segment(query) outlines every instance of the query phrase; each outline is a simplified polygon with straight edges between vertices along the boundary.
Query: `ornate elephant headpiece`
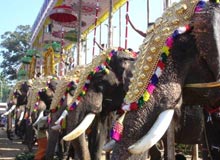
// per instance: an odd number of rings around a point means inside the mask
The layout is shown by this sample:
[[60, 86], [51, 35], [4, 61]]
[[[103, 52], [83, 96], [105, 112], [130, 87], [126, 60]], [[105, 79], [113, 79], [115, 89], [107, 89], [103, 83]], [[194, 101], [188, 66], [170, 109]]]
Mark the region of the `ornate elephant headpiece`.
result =
[[173, 39], [180, 34], [187, 32], [190, 28], [189, 24], [191, 19], [195, 12], [199, 11], [205, 6], [205, 1], [197, 0], [183, 0], [178, 3], [174, 3], [172, 7], [168, 8], [161, 17], [156, 20], [155, 24], [150, 27], [147, 31], [147, 35], [143, 43], [140, 47], [140, 52], [137, 60], [134, 65], [135, 67], [132, 73], [135, 78], [131, 78], [131, 84], [129, 85], [129, 89], [124, 100], [126, 104], [134, 103], [136, 104], [135, 108], [136, 108], [144, 103], [144, 101], [147, 101], [152, 93], [164, 68], [166, 60], [172, 46]]
[[67, 93], [72, 86], [73, 85], [78, 83], [79, 82], [80, 74], [84, 72], [85, 66], [76, 66], [72, 69], [74, 70], [69, 71], [59, 82], [57, 86], [57, 88], [55, 92], [54, 97], [51, 104], [50, 109], [53, 112], [57, 111], [59, 109], [67, 95]]

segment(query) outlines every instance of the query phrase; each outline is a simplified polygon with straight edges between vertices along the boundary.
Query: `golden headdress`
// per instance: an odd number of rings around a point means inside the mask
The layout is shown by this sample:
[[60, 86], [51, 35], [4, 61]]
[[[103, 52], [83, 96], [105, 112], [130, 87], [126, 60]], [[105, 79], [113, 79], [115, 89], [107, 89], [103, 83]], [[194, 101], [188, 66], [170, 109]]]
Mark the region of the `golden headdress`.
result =
[[194, 13], [195, 8], [199, 0], [183, 0], [178, 3], [174, 3], [172, 7], [168, 8], [161, 17], [156, 20], [155, 24], [150, 27], [147, 31], [147, 35], [143, 43], [140, 47], [140, 52], [137, 60], [134, 65], [135, 67], [132, 72], [134, 78], [131, 78], [131, 84], [129, 85], [129, 89], [124, 100], [127, 104], [138, 101], [138, 99], [142, 96], [145, 91], [148, 84], [157, 66], [157, 64], [161, 55], [163, 47], [167, 38], [178, 28], [185, 25], [189, 24], [190, 19]]

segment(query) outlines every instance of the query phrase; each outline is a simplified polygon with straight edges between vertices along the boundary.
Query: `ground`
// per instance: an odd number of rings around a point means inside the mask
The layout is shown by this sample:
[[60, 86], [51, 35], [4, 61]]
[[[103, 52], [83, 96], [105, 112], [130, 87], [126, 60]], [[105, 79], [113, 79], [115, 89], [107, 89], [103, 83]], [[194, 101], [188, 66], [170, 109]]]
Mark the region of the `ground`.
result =
[[[16, 155], [23, 153], [28, 153], [28, 149], [26, 145], [22, 144], [22, 140], [18, 138], [14, 137], [14, 139], [12, 140], [8, 140], [6, 133], [6, 128], [4, 127], [0, 127], [0, 160], [15, 160]], [[36, 152], [37, 146], [34, 146], [33, 151], [34, 152]], [[191, 160], [191, 156], [187, 156], [187, 160]], [[106, 159], [104, 158], [102, 158], [102, 160]]]
[[[16, 156], [16, 155], [26, 152], [28, 152], [27, 146], [23, 144], [22, 145], [22, 140], [15, 137], [14, 136], [14, 140], [8, 140], [6, 133], [6, 128], [4, 127], [0, 127], [0, 160], [14, 160]], [[34, 146], [34, 151], [36, 151], [36, 146]]]

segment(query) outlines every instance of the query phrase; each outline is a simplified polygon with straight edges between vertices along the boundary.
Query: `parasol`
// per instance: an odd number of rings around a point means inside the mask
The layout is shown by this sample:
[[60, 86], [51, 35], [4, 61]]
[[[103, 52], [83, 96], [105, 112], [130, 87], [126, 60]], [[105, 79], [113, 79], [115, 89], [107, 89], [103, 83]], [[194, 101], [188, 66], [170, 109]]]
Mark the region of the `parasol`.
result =
[[50, 13], [49, 15], [50, 19], [51, 19], [58, 22], [63, 23], [76, 21], [77, 19], [77, 17], [73, 14], [73, 10], [71, 6], [65, 5], [60, 5], [55, 7], [54, 7]]

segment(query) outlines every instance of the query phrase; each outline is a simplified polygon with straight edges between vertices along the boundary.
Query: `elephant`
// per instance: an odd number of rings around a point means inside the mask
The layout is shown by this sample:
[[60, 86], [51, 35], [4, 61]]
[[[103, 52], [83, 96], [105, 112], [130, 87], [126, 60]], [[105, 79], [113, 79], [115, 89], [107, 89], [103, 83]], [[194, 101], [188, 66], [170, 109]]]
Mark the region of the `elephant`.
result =
[[[153, 145], [163, 136], [173, 116], [175, 108], [175, 113], [174, 118], [178, 124], [181, 113], [181, 106], [192, 105], [196, 105], [219, 106], [219, 90], [217, 87], [213, 88], [191, 88], [191, 86], [197, 87], [200, 85], [185, 85], [195, 83], [205, 83], [218, 81], [219, 75], [219, 60], [218, 47], [215, 37], [219, 37], [218, 29], [219, 19], [219, 9], [218, 4], [212, 2], [194, 1], [182, 1], [170, 8], [165, 12], [163, 17], [158, 19], [155, 24], [148, 31], [148, 35], [140, 49], [140, 54], [134, 66], [133, 77], [129, 86], [122, 108], [126, 113], [123, 122], [124, 128], [122, 137], [116, 144], [113, 150], [112, 159], [146, 159], [147, 154], [146, 147], [141, 144], [146, 144], [148, 150]], [[91, 108], [99, 109], [104, 95], [98, 95], [99, 88], [95, 88], [99, 85], [94, 85], [93, 89], [89, 88], [85, 96], [80, 101], [77, 108], [85, 105]], [[154, 134], [155, 130], [149, 130], [152, 126], [157, 129], [154, 125], [155, 120], [161, 130], [161, 134], [155, 138], [152, 144], [148, 137], [144, 138], [144, 142], [137, 145], [131, 145], [143, 136], [149, 131]], [[154, 57], [162, 47], [164, 53], [159, 56]], [[175, 14], [180, 18], [183, 14], [184, 19], [176, 19]], [[156, 63], [153, 63], [155, 57], [157, 57]], [[160, 125], [161, 119], [163, 119], [163, 125]], [[141, 148], [135, 149], [140, 144]], [[144, 92], [147, 87], [148, 92]], [[90, 100], [89, 97], [95, 97]], [[180, 127], [176, 125], [177, 130]], [[205, 41], [206, 38], [210, 41]], [[159, 120], [156, 121], [159, 115]], [[165, 39], [163, 36], [167, 36]], [[166, 42], [166, 46], [163, 46]]]
[[[219, 45], [217, 42], [219, 35], [219, 5], [213, 2], [195, 1], [181, 1], [165, 11], [162, 18], [158, 19], [153, 27], [148, 32], [153, 35], [147, 36], [142, 46], [138, 60], [133, 71], [133, 77], [129, 86], [129, 89], [125, 97], [122, 108], [126, 113], [123, 123], [124, 128], [122, 138], [116, 144], [113, 150], [112, 159], [145, 159], [143, 156], [152, 145], [162, 137], [170, 123], [174, 113], [174, 125], [178, 131], [178, 124], [181, 111], [181, 107], [188, 105], [196, 105], [219, 106], [219, 91], [218, 87], [212, 88], [211, 82], [219, 81]], [[158, 60], [155, 67], [150, 68], [154, 57], [151, 57], [151, 53], [156, 54], [157, 47], [153, 43], [158, 44], [162, 38], [159, 31], [167, 31], [172, 29], [172, 33], [165, 35], [169, 38], [164, 39], [169, 50], [164, 47], [163, 51], [170, 54], [165, 58], [163, 54], [160, 60], [166, 59], [162, 65]], [[192, 16], [188, 12], [189, 21], [189, 25], [182, 28], [174, 28], [169, 24], [169, 20], [175, 21], [175, 14], [185, 14], [192, 6]], [[200, 87], [202, 83], [208, 84], [208, 88]], [[149, 70], [153, 74], [148, 77], [147, 73], [143, 73]], [[199, 83], [199, 85], [193, 85], [193, 83]], [[144, 72], [140, 71], [142, 66]], [[199, 88], [191, 88], [192, 86]], [[169, 15], [168, 19], [165, 18]], [[168, 26], [171, 28], [166, 28]]]
[[[85, 116], [90, 113], [95, 113], [96, 115], [93, 122], [89, 128], [86, 133], [88, 137], [88, 142], [90, 154], [90, 159], [100, 159], [102, 152], [102, 147], [105, 142], [109, 132], [109, 126], [111, 125], [112, 117], [114, 117], [114, 113], [110, 113], [120, 107], [125, 93], [123, 89], [123, 84], [121, 83], [124, 70], [126, 68], [134, 61], [135, 57], [131, 56], [131, 52], [125, 52], [122, 48], [116, 49], [118, 50], [112, 49], [107, 50], [105, 55], [101, 55], [100, 57], [104, 57], [100, 63], [99, 61], [99, 57], [96, 57], [91, 65], [88, 65], [86, 70], [81, 77], [79, 83], [81, 86], [77, 86], [77, 90], [74, 95], [72, 99], [74, 99], [74, 97], [79, 91], [82, 86], [85, 82], [85, 78], [94, 70], [98, 72], [92, 73], [91, 78], [86, 90], [86, 95], [79, 101], [83, 101], [76, 106], [73, 111], [68, 111], [67, 122], [67, 131], [69, 132], [78, 126], [86, 116], [88, 120], [91, 115]], [[88, 102], [90, 101], [96, 102], [98, 106], [93, 108], [92, 109], [89, 105], [85, 105], [84, 102]], [[102, 92], [106, 93], [104, 98], [103, 96], [103, 101], [96, 101], [96, 97], [100, 97]], [[107, 55], [108, 65], [104, 62]], [[106, 65], [106, 68], [102, 66], [102, 63]], [[84, 137], [84, 131], [80, 131]], [[111, 58], [108, 57], [108, 54], [111, 55]], [[95, 68], [98, 65], [100, 65], [99, 67]], [[97, 59], [98, 63], [95, 63]], [[90, 92], [92, 90], [95, 92]], [[72, 104], [71, 102], [68, 106]], [[89, 159], [88, 157], [85, 159]]]
[[[45, 158], [48, 159], [53, 159], [55, 153], [56, 147], [56, 145], [58, 149], [57, 154], [58, 157], [61, 158], [64, 156], [65, 152], [69, 154], [71, 154], [69, 150], [71, 150], [72, 145], [67, 143], [67, 144], [64, 143], [66, 147], [64, 148], [61, 142], [62, 138], [66, 131], [66, 128], [62, 128], [60, 125], [59, 128], [54, 129], [53, 126], [55, 122], [66, 108], [67, 100], [66, 96], [67, 97], [74, 94], [74, 90], [76, 89], [77, 84], [79, 80], [79, 76], [84, 69], [84, 66], [75, 66], [72, 70], [67, 73], [64, 77], [62, 77], [57, 86], [54, 95], [54, 97], [51, 103], [50, 108], [50, 121], [48, 133], [48, 138], [49, 136], [48, 143]], [[79, 153], [77, 154], [83, 156], [82, 152], [78, 146], [78, 151], [76, 148], [75, 152]], [[70, 156], [72, 155], [67, 155]]]
[[14, 109], [16, 110], [15, 112], [16, 116], [15, 121], [15, 134], [19, 137], [23, 139], [25, 135], [24, 136], [26, 125], [26, 120], [23, 119], [23, 118], [25, 115], [26, 106], [27, 102], [28, 92], [31, 87], [31, 86], [33, 82], [32, 80], [27, 80], [29, 81], [21, 81], [16, 84], [16, 87], [13, 94], [12, 104], [16, 106], [16, 108], [10, 110], [11, 113]]

